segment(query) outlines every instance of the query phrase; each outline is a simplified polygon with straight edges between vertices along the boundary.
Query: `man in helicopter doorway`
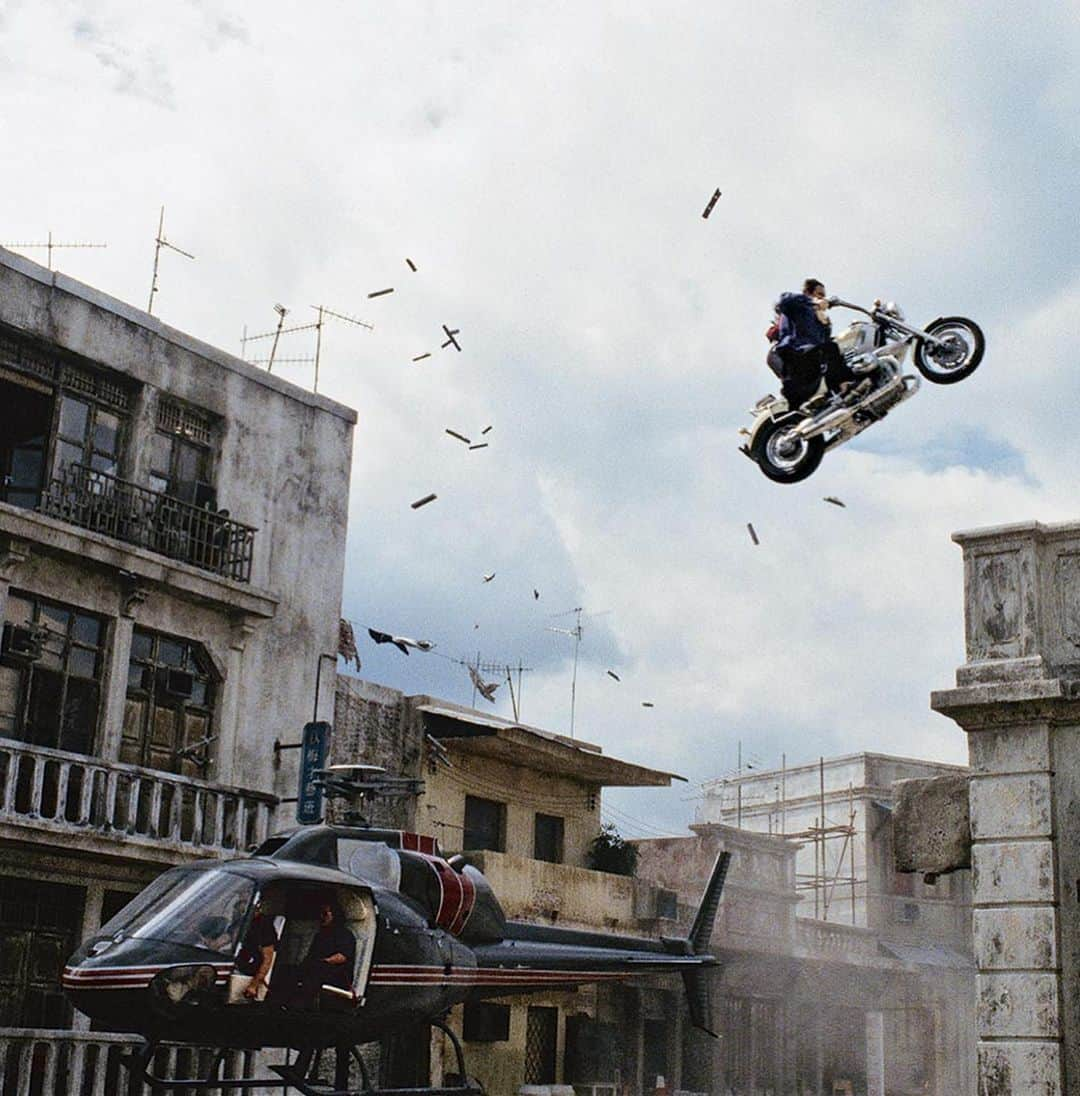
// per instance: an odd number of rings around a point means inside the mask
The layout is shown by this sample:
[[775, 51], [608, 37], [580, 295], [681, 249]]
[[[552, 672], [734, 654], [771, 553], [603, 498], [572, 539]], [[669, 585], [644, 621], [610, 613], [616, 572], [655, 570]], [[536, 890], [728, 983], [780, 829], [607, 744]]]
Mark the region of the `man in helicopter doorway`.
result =
[[778, 320], [767, 334], [776, 334], [776, 339], [769, 353], [770, 368], [779, 363], [783, 395], [791, 409], [798, 408], [817, 391], [823, 373], [828, 392], [844, 396], [859, 380], [845, 362], [839, 348], [832, 338], [830, 322], [827, 314], [830, 303], [826, 296], [824, 285], [817, 279], [807, 278], [800, 293], [782, 293], [775, 307]]

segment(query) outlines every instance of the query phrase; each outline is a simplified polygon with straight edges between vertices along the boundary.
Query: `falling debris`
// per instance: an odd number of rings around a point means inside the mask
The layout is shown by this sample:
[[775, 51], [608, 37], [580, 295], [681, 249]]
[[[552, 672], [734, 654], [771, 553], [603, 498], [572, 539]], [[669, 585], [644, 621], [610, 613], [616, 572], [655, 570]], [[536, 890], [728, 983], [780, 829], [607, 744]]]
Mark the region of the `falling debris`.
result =
[[495, 572], [483, 574], [483, 583], [489, 583], [492, 581], [496, 574]]
[[411, 271], [416, 272], [417, 268], [413, 261], [409, 258], [406, 258], [405, 260]]
[[354, 662], [357, 670], [361, 670], [361, 661], [357, 649], [353, 627], [351, 623], [343, 618], [339, 619], [338, 654], [345, 659], [346, 663]]
[[467, 666], [470, 677], [474, 686], [481, 695], [491, 703], [495, 702], [495, 692], [499, 686], [499, 683], [487, 683], [482, 680], [476, 670], [471, 666]]
[[752, 523], [747, 523], [747, 528], [753, 543], [756, 546], [760, 544], [759, 540]]
[[469, 449], [474, 450], [489, 447], [489, 443], [483, 442], [485, 443], [470, 444]]
[[649, 708], [654, 708], [655, 706], [653, 702], [646, 701], [642, 702], [642, 707]]
[[443, 323], [442, 327], [448, 337], [446, 342], [441, 344], [441, 349], [453, 345], [460, 353], [462, 349], [454, 337], [460, 333], [460, 329], [449, 329], [447, 325]]
[[431, 352], [426, 352], [412, 359], [413, 362], [417, 362], [425, 359], [431, 357]]
[[621, 682], [621, 678], [613, 671], [609, 669], [606, 671], [607, 675], [613, 679], [617, 682]]
[[493, 427], [490, 424], [481, 431], [481, 435], [485, 435], [491, 431]]
[[437, 499], [437, 495], [433, 493], [411, 503], [411, 508], [415, 510], [420, 508]]
[[704, 219], [708, 218], [714, 207], [721, 195], [721, 191], [717, 188], [711, 197], [702, 215]]
[[446, 428], [445, 433], [459, 440], [467, 445], [471, 445], [471, 439], [449, 428]]
[[534, 588], [533, 591], [534, 600], [539, 600], [540, 596], [538, 589]]
[[435, 644], [425, 640], [416, 640], [408, 637], [394, 636], [368, 627], [368, 634], [376, 644], [392, 643], [408, 657], [410, 647], [416, 649], [427, 652], [433, 649]]
[[368, 295], [368, 299], [376, 298], [385, 295], [389, 294], [394, 292], [394, 288], [393, 287], [369, 293]]
[[846, 504], [838, 498], [833, 496], [827, 496], [822, 500], [842, 508], [846, 508]]

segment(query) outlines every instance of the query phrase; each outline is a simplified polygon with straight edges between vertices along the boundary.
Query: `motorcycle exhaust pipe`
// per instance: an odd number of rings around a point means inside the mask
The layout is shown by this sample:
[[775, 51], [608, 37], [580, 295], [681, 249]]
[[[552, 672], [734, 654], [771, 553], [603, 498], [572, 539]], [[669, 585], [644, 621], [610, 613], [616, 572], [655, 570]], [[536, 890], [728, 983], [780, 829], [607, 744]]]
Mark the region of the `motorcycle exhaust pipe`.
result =
[[850, 420], [853, 414], [853, 408], [843, 407], [805, 421], [797, 426], [793, 432], [802, 438], [811, 438], [832, 429], [837, 429]]

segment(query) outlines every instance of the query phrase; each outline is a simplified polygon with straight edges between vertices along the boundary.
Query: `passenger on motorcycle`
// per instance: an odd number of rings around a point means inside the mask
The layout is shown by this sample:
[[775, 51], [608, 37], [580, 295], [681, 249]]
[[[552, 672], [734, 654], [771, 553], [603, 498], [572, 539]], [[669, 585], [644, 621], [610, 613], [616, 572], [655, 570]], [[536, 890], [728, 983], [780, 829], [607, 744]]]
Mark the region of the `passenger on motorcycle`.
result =
[[858, 379], [844, 361], [841, 351], [832, 338], [827, 313], [829, 305], [823, 284], [816, 279], [807, 278], [800, 293], [783, 293], [775, 307], [779, 317], [778, 338], [769, 355], [771, 369], [778, 357], [782, 367], [782, 393], [790, 408], [798, 408], [818, 390], [823, 372], [828, 391], [842, 394], [842, 385], [853, 383]]

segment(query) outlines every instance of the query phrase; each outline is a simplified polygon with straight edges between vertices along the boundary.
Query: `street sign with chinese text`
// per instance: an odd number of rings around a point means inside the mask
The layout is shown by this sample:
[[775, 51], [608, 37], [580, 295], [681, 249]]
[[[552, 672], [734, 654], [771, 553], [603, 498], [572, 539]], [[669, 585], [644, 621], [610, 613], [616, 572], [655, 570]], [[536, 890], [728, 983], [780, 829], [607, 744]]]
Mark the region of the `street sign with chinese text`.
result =
[[302, 738], [297, 807], [297, 822], [302, 825], [317, 823], [321, 820], [323, 808], [323, 791], [317, 775], [325, 766], [331, 728], [328, 722], [311, 722], [304, 725]]

